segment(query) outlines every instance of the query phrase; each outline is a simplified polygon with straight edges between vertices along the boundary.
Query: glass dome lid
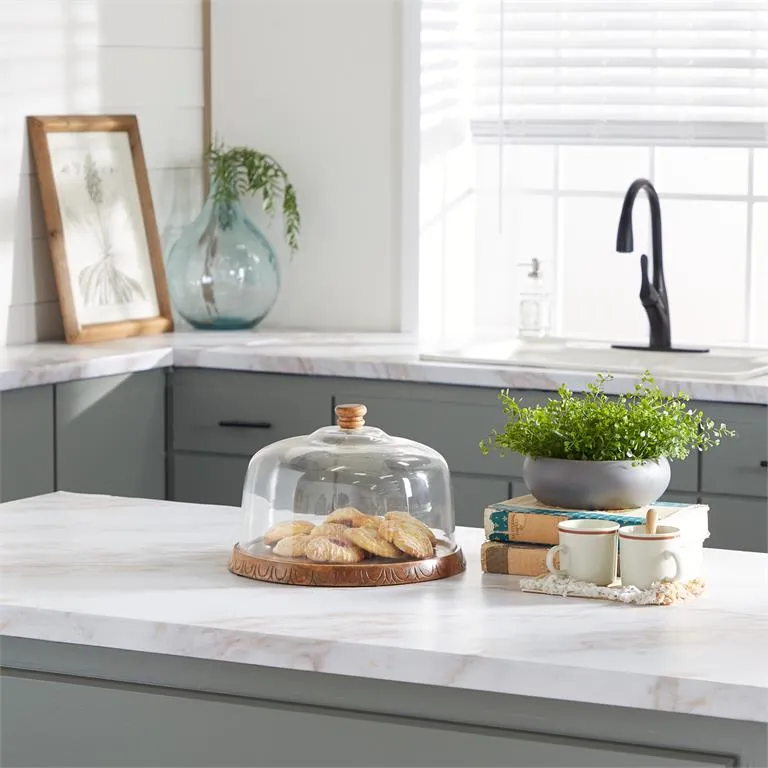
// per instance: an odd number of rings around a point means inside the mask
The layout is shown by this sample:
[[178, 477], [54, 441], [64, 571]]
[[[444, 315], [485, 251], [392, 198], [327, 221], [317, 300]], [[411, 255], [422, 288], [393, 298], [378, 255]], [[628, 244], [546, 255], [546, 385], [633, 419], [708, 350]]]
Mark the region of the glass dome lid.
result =
[[430, 580], [453, 575], [464, 570], [464, 558], [454, 539], [454, 515], [449, 468], [442, 455], [419, 442], [389, 435], [377, 427], [365, 426], [366, 406], [359, 404], [335, 406], [337, 425], [320, 428], [311, 434], [277, 441], [256, 453], [250, 461], [244, 483], [242, 502], [243, 524], [239, 543], [234, 548], [230, 568], [234, 573], [265, 581], [322, 586], [372, 586]]

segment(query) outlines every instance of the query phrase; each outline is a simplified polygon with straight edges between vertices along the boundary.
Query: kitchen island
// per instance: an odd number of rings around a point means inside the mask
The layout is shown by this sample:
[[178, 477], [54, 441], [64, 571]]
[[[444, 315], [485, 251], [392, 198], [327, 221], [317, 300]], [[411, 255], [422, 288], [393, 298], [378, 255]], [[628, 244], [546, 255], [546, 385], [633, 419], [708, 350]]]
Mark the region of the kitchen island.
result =
[[482, 530], [463, 528], [456, 532], [468, 561], [467, 572], [451, 579], [416, 585], [369, 589], [317, 589], [266, 584], [236, 577], [227, 571], [228, 554], [238, 535], [240, 512], [237, 508], [60, 493], [0, 504], [1, 765], [114, 766], [119, 765], [505, 766], [558, 765], [613, 766], [768, 765], [768, 555], [714, 550], [704, 552], [709, 586], [703, 597], [672, 607], [641, 607], [520, 593], [517, 578], [481, 574], [478, 562]]

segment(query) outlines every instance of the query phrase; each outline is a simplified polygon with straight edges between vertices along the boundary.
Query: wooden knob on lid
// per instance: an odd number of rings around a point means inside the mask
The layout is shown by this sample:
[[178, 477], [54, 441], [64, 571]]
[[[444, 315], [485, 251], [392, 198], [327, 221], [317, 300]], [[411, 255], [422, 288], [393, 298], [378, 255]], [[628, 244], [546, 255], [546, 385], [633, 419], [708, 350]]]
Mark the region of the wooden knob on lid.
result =
[[364, 417], [367, 412], [366, 406], [361, 404], [344, 404], [335, 406], [335, 412], [338, 426], [342, 429], [349, 430], [359, 429], [365, 424]]

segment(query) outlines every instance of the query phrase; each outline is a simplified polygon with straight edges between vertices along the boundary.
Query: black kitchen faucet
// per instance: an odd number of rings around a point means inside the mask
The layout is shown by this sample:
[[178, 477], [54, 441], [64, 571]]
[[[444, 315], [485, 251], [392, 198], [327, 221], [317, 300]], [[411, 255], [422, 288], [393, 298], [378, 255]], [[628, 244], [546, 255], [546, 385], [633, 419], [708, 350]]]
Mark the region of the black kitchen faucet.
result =
[[648, 179], [641, 178], [634, 181], [627, 190], [623, 204], [618, 228], [616, 250], [621, 253], [632, 253], [634, 249], [632, 225], [632, 211], [638, 193], [644, 189], [649, 200], [651, 215], [652, 253], [653, 267], [650, 281], [648, 274], [648, 255], [641, 254], [641, 284], [639, 297], [648, 316], [650, 327], [650, 337], [648, 346], [614, 344], [613, 348], [679, 352], [707, 352], [707, 349], [691, 348], [673, 348], [671, 341], [669, 302], [664, 278], [662, 244], [661, 213], [658, 195], [652, 183]]

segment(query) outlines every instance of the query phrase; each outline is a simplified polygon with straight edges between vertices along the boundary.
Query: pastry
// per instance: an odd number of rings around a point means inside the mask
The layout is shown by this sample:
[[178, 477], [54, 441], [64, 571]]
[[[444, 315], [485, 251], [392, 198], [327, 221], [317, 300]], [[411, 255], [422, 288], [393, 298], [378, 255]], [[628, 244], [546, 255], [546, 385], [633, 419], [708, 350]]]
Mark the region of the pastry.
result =
[[363, 560], [366, 554], [364, 550], [345, 538], [318, 536], [310, 539], [305, 550], [305, 556], [309, 559], [316, 562], [354, 564]]
[[380, 537], [391, 543], [406, 554], [419, 559], [434, 555], [434, 546], [423, 524], [415, 525], [409, 520], [404, 520], [397, 517], [385, 518], [377, 532]]
[[353, 507], [344, 507], [335, 510], [326, 517], [326, 522], [339, 523], [349, 527], [359, 527], [370, 517]]
[[381, 516], [367, 515], [362, 527], [369, 527], [377, 529], [383, 521], [385, 519]]
[[272, 549], [273, 554], [282, 557], [303, 557], [308, 543], [311, 539], [310, 535], [304, 534], [299, 534], [284, 538], [277, 542]]
[[434, 547], [428, 536], [421, 530], [413, 526], [406, 524], [395, 529], [392, 542], [396, 547], [412, 557], [419, 559], [433, 556], [434, 552]]
[[326, 522], [316, 526], [311, 532], [309, 536], [313, 537], [320, 536], [344, 538], [344, 533], [349, 530], [348, 526], [340, 523]]
[[436, 544], [437, 540], [435, 535], [431, 529], [424, 523], [406, 512], [396, 511], [386, 512], [384, 519], [387, 520], [399, 520], [406, 524], [414, 525], [427, 535], [433, 545]]
[[264, 535], [264, 542], [268, 545], [273, 545], [282, 539], [292, 536], [302, 534], [309, 534], [314, 527], [313, 523], [306, 521], [296, 520], [280, 522], [270, 528]]
[[402, 522], [395, 519], [384, 519], [377, 529], [377, 534], [382, 538], [391, 543], [393, 542], [395, 533], [403, 524]]
[[371, 526], [365, 525], [365, 526], [354, 528], [350, 528], [345, 531], [344, 537], [367, 552], [373, 555], [385, 558], [401, 558], [403, 553], [393, 544], [378, 535], [376, 529]]

